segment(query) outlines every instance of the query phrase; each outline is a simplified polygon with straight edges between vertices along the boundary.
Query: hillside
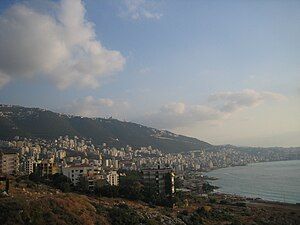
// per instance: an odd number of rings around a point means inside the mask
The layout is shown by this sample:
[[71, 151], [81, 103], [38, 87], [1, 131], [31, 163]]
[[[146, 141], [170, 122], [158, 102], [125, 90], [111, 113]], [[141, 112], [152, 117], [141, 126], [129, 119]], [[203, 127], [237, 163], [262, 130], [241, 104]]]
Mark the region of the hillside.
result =
[[130, 122], [123, 122], [115, 119], [93, 118], [66, 115], [57, 113], [50, 111], [37, 108], [29, 108], [18, 106], [0, 105], [0, 139], [12, 138], [16, 136], [42, 138], [56, 138], [65, 135], [75, 135], [87, 138], [92, 138], [95, 144], [99, 144], [106, 143], [110, 146], [121, 147], [128, 145], [135, 147], [150, 146], [157, 148], [165, 152], [178, 152], [194, 150], [210, 147], [210, 144], [198, 139], [175, 134], [170, 132], [147, 127], [142, 125]]
[[94, 195], [86, 195], [75, 193], [63, 193], [58, 190], [42, 184], [41, 185], [25, 179], [11, 180], [9, 195], [0, 194], [0, 224], [7, 225], [39, 225], [43, 224], [70, 225], [79, 225], [83, 224], [90, 225], [184, 225], [198, 225], [202, 224], [213, 225], [225, 224], [238, 225], [243, 224], [248, 225], [259, 224], [294, 225], [299, 224], [300, 216], [300, 209], [298, 205], [258, 201], [250, 201], [240, 197], [217, 195], [212, 195], [208, 198], [194, 197], [186, 197], [185, 204], [180, 204], [173, 209], [159, 206], [149, 205], [140, 201], [135, 201], [119, 198], [114, 198], [98, 197]]

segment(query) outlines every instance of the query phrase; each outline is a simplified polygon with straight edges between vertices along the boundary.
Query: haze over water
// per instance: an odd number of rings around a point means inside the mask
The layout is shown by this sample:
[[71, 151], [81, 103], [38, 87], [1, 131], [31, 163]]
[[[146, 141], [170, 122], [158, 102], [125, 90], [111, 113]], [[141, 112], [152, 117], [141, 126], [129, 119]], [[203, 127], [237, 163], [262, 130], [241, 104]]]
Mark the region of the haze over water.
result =
[[222, 193], [235, 194], [250, 197], [258, 197], [267, 200], [291, 203], [300, 203], [300, 160], [294, 160], [292, 161], [284, 161], [260, 163], [256, 163], [245, 166], [232, 167], [215, 170], [208, 173], [209, 176], [218, 177], [218, 180], [213, 181], [213, 184], [220, 187], [217, 191]]

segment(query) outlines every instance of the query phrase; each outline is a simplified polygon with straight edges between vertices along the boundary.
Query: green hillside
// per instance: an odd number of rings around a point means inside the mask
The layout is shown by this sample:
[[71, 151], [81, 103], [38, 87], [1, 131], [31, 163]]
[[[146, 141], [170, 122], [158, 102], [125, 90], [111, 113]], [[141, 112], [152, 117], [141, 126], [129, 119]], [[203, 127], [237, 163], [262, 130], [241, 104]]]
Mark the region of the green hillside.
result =
[[157, 148], [165, 152], [178, 152], [194, 150], [210, 147], [211, 145], [198, 139], [175, 134], [167, 131], [163, 131], [130, 122], [123, 122], [115, 119], [89, 118], [76, 116], [72, 116], [56, 113], [46, 110], [35, 108], [29, 108], [17, 106], [0, 105], [0, 138], [5, 139], [12, 138], [16, 136], [42, 138], [56, 138], [60, 136], [67, 135], [71, 136], [76, 135], [80, 137], [92, 138], [95, 144], [99, 144], [106, 143], [111, 146], [120, 147], [124, 147], [128, 145], [135, 147], [150, 146]]

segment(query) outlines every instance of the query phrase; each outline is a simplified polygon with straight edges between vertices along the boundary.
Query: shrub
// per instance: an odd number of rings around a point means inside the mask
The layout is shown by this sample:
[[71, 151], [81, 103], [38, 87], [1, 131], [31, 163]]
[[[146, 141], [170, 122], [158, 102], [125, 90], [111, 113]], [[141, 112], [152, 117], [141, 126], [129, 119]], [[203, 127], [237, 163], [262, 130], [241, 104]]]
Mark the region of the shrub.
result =
[[117, 206], [114, 206], [109, 212], [109, 216], [112, 223], [112, 225], [136, 225], [140, 224], [142, 220], [134, 210], [130, 208], [125, 204], [121, 204]]
[[213, 204], [217, 203], [217, 199], [214, 197], [210, 197], [209, 200], [209, 202]]

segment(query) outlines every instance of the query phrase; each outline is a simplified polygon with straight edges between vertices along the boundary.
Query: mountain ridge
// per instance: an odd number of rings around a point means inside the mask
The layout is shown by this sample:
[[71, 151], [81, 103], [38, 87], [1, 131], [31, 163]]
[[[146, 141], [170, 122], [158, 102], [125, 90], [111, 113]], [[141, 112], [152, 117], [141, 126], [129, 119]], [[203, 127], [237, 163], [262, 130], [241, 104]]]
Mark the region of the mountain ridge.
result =
[[126, 122], [111, 118], [94, 118], [58, 113], [46, 109], [25, 107], [21, 106], [0, 104], [0, 138], [5, 139], [11, 138], [18, 136], [33, 138], [56, 138], [63, 135], [78, 136], [93, 139], [94, 143], [99, 145], [105, 143], [112, 147], [124, 147], [127, 145], [134, 147], [140, 147], [151, 146], [159, 149], [165, 152], [182, 152], [196, 150], [210, 147], [213, 145], [195, 138], [176, 134], [166, 130], [161, 130], [149, 127], [133, 122]]

